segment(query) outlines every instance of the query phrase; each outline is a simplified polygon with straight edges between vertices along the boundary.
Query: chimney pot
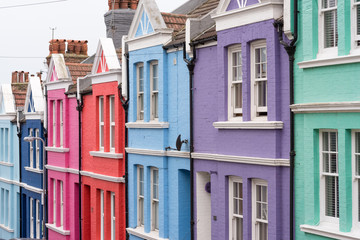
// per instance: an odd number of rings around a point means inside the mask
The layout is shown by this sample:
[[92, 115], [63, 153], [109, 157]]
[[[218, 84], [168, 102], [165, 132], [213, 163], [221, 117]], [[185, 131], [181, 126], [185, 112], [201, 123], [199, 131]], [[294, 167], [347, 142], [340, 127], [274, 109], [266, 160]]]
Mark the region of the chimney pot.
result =
[[136, 10], [138, 5], [138, 0], [131, 0], [130, 7], [131, 9]]
[[12, 83], [16, 83], [17, 81], [17, 72], [15, 71], [16, 72], [12, 72]]
[[29, 72], [25, 72], [24, 77], [25, 75], [25, 82], [28, 82], [29, 80]]
[[83, 41], [81, 41], [81, 46], [82, 44], [81, 49], [81, 54], [83, 55], [87, 55], [88, 47], [87, 43], [89, 42], [86, 40]]
[[24, 82], [24, 71], [21, 71], [19, 74], [19, 81], [17, 82], [22, 83]]
[[64, 54], [65, 54], [66, 46], [66, 40], [65, 39], [61, 39], [60, 41], [59, 39], [59, 53]]
[[76, 41], [75, 48], [75, 54], [78, 55], [79, 55], [81, 51], [81, 47], [82, 45], [81, 41]]
[[75, 53], [75, 44], [74, 40], [67, 40], [68, 45], [67, 48], [67, 53], [71, 54], [74, 53]]

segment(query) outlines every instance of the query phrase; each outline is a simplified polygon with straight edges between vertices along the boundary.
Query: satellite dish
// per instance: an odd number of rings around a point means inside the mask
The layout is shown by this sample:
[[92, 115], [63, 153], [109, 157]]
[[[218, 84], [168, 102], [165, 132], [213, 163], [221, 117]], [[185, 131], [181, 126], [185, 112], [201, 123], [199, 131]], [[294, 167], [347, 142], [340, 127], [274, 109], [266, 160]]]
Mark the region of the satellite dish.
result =
[[183, 143], [186, 143], [187, 145], [188, 141], [187, 139], [183, 140], [181, 140], [181, 134], [177, 137], [176, 144], [176, 148], [179, 152], [180, 151]]

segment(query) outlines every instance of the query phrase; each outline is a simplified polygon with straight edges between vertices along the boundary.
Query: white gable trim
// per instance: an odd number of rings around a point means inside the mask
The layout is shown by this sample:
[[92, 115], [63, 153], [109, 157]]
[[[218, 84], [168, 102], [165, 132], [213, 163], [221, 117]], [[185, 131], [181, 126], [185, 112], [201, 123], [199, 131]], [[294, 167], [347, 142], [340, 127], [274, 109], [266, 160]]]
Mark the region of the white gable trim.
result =
[[52, 54], [52, 57], [49, 65], [49, 69], [46, 80], [46, 83], [50, 83], [51, 77], [52, 76], [54, 67], [57, 74], [58, 80], [71, 80], [69, 75], [67, 69], [64, 58], [65, 57], [61, 54]]
[[15, 100], [13, 95], [12, 90], [11, 84], [3, 84], [1, 85], [0, 94], [0, 106], [3, 105], [4, 107], [2, 116], [4, 114], [11, 115], [16, 113], [15, 109]]
[[[40, 81], [40, 78], [36, 77], [30, 77], [26, 96], [24, 114], [34, 115], [35, 113], [42, 114], [44, 110], [44, 103], [45, 101]], [[35, 112], [28, 112], [29, 104], [31, 99], [31, 95], [34, 102], [34, 106]]]
[[117, 70], [121, 69], [121, 68], [117, 55], [113, 41], [111, 38], [100, 38], [97, 49], [91, 73], [94, 74], [92, 75], [97, 74], [98, 67], [101, 60], [102, 54], [103, 52], [106, 62], [107, 66], [110, 72], [112, 70]]
[[133, 39], [128, 39], [127, 41], [128, 47], [129, 52], [132, 51], [160, 45], [163, 45], [171, 41], [172, 37], [172, 34], [173, 30], [171, 29], [164, 29], [161, 31], [155, 32], [151, 34]]
[[111, 71], [103, 73], [98, 73], [93, 75], [89, 75], [86, 77], [91, 78], [91, 83], [94, 84], [106, 83], [116, 81], [119, 83], [120, 83], [122, 78], [121, 75], [121, 70], [113, 70], [115, 71]]

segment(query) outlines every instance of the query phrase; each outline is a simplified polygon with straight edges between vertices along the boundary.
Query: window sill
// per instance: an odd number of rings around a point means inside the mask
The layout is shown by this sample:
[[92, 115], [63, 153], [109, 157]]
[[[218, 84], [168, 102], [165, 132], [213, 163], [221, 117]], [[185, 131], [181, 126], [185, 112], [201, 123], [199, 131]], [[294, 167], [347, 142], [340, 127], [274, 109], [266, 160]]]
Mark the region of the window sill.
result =
[[340, 56], [332, 57], [320, 58], [312, 60], [300, 62], [299, 61], [298, 65], [300, 69], [313, 68], [318, 67], [335, 65], [353, 63], [360, 62], [360, 54], [355, 54], [353, 55]]
[[121, 159], [123, 158], [123, 154], [119, 153], [106, 152], [98, 151], [91, 151], [89, 152], [91, 156], [95, 157], [108, 158], [117, 159]]
[[214, 121], [213, 126], [218, 129], [282, 129], [283, 127], [283, 122], [279, 121], [248, 121], [244, 122], [232, 121], [226, 121], [224, 122], [215, 122]]
[[60, 234], [65, 236], [70, 235], [70, 231], [69, 230], [65, 230], [61, 227], [57, 227], [53, 224], [51, 224], [47, 223], [46, 226], [47, 228]]
[[51, 152], [55, 152], [64, 153], [69, 152], [69, 148], [55, 147], [45, 147], [46, 151]]
[[126, 123], [126, 127], [129, 128], [143, 128], [156, 129], [169, 128], [169, 123], [167, 122], [158, 122], [154, 121], [148, 122], [139, 122], [141, 121], [137, 122]]
[[4, 226], [6, 225], [0, 224], [0, 229], [2, 229], [10, 233], [13, 233], [15, 231], [13, 229], [9, 229], [11, 228]]
[[11, 163], [0, 161], [0, 165], [11, 167], [15, 166], [13, 165], [15, 164]]
[[38, 169], [29, 167], [25, 167], [23, 168], [27, 171], [36, 173], [41, 174], [43, 173], [43, 170]]
[[148, 233], [145, 232], [143, 227], [139, 227], [135, 228], [128, 228], [126, 229], [128, 233], [141, 238], [148, 240], [167, 240], [167, 238], [160, 238], [159, 236], [159, 232], [157, 231], [152, 231]]
[[341, 232], [335, 229], [339, 229], [339, 225], [337, 224], [325, 223], [321, 223], [321, 224], [317, 226], [307, 225], [300, 225], [300, 228], [303, 232], [317, 235], [341, 240], [359, 240], [359, 236], [360, 232], [359, 231], [345, 232]]

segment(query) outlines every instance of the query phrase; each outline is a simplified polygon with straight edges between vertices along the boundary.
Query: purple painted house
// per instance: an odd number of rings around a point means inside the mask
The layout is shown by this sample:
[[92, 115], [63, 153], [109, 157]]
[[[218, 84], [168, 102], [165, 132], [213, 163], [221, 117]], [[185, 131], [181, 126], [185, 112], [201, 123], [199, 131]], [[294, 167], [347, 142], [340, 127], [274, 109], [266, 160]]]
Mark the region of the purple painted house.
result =
[[[282, 17], [287, 20], [287, 16], [283, 16], [284, 6], [282, 0], [221, 0], [217, 9], [207, 18], [190, 20], [189, 26], [190, 36], [194, 36], [194, 31], [200, 32], [192, 40], [192, 45], [196, 46], [197, 51], [193, 90], [194, 138], [194, 151], [192, 155], [194, 162], [194, 228], [196, 239], [286, 240], [290, 239], [289, 224], [289, 186], [290, 115], [289, 106], [289, 57], [279, 42], [277, 30], [273, 26], [274, 21]], [[201, 26], [208, 27], [204, 32]]]

